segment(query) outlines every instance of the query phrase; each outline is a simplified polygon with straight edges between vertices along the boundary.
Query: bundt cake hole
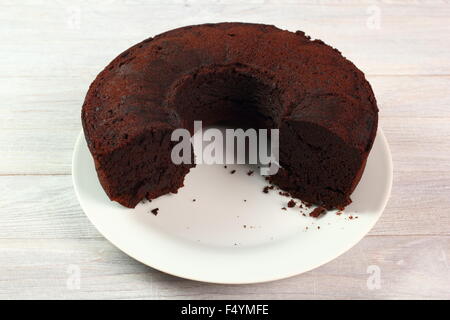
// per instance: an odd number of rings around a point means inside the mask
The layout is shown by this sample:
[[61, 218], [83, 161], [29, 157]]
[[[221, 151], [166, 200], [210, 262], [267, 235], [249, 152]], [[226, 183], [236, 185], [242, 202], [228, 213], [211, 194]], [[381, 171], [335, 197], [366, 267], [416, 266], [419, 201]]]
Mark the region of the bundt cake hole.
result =
[[170, 108], [174, 108], [178, 114], [180, 118], [184, 119], [186, 125], [192, 132], [194, 121], [202, 120], [205, 127], [217, 124], [231, 124], [238, 127], [273, 128], [277, 127], [280, 115], [281, 105], [278, 91], [275, 84], [269, 80], [265, 81], [260, 75], [262, 73], [242, 65], [230, 65], [228, 66], [210, 66], [201, 68], [174, 84], [168, 95], [167, 102]]

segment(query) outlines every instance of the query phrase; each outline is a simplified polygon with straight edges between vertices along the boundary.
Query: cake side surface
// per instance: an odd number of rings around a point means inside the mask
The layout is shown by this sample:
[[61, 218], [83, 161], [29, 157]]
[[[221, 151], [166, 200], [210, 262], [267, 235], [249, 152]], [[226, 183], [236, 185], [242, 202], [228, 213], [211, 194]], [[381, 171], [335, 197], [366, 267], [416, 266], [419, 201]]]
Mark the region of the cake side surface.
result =
[[[302, 32], [289, 32], [267, 25], [236, 23], [220, 23], [179, 28], [145, 40], [122, 53], [101, 72], [90, 86], [82, 110], [82, 119], [86, 140], [95, 161], [100, 182], [110, 198], [130, 207], [135, 206], [141, 197], [154, 198], [164, 193], [176, 191], [192, 165], [177, 166], [170, 162], [170, 150], [173, 144], [167, 137], [176, 128], [191, 128], [193, 120], [202, 120], [209, 125], [225, 119], [238, 124], [243, 118], [246, 125], [267, 128], [280, 128], [280, 160], [283, 168], [272, 179], [278, 185], [305, 200], [333, 207], [346, 206], [350, 201], [350, 195], [360, 178], [376, 133], [378, 108], [372, 91], [362, 72], [336, 50], [317, 40], [312, 40]], [[330, 170], [320, 175], [320, 166], [342, 170], [339, 177]], [[154, 177], [164, 171], [164, 181]], [[154, 154], [166, 154], [153, 159]], [[321, 195], [313, 198], [314, 193]]]

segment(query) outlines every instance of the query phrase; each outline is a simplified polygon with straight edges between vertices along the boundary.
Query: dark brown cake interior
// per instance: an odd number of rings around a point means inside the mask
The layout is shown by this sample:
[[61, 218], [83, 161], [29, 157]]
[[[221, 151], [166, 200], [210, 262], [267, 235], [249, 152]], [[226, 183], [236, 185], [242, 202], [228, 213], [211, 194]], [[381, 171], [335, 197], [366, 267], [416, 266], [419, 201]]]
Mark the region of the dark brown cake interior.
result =
[[279, 123], [279, 112], [281, 108], [278, 91], [275, 84], [256, 71], [239, 64], [217, 65], [201, 68], [177, 82], [169, 92], [168, 107], [175, 110], [182, 120], [182, 126], [190, 129], [191, 133], [194, 121], [201, 120], [204, 126], [225, 123], [230, 124], [236, 127], [277, 128]]

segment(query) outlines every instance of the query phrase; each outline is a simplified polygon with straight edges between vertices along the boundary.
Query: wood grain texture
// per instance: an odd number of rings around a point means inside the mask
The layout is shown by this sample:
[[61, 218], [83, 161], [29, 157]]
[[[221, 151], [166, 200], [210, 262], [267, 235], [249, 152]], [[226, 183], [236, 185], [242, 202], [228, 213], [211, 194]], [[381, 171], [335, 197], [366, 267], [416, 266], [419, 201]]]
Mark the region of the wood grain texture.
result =
[[[8, 52], [15, 51], [14, 57], [3, 53], [1, 57], [6, 62], [1, 77], [27, 77], [39, 75], [65, 78], [69, 75], [91, 78], [116, 55], [138, 41], [176, 27], [207, 22], [230, 21], [263, 22], [294, 31], [299, 29], [338, 48], [351, 60], [369, 74], [450, 74], [450, 67], [447, 62], [450, 48], [442, 45], [442, 37], [450, 32], [448, 21], [450, 10], [447, 1], [317, 1], [270, 1], [254, 0], [242, 1], [232, 0], [215, 1], [201, 0], [151, 1], [135, 0], [86, 2], [78, 1], [33, 1], [19, 5], [13, 0], [10, 5], [2, 5], [0, 20], [9, 25], [2, 33], [2, 46]], [[27, 45], [17, 46], [17, 39], [26, 39]], [[26, 63], [17, 65], [18, 59]]]
[[[329, 1], [309, 0], [167, 0], [46, 1], [4, 0], [0, 2], [0, 94], [2, 98], [0, 106], [0, 298], [22, 298], [209, 299], [213, 298], [278, 299], [347, 299], [450, 298], [450, 214], [450, 75], [450, 4], [446, 1], [397, 0], [393, 1], [333, 0]], [[374, 89], [380, 108], [380, 124], [388, 139], [394, 162], [394, 183], [391, 197], [383, 216], [371, 232], [355, 247], [334, 261], [303, 275], [280, 281], [258, 285], [228, 286], [205, 284], [172, 277], [138, 263], [115, 248], [98, 233], [84, 215], [75, 196], [70, 175], [73, 146], [80, 131], [80, 110], [87, 88], [98, 72], [119, 53], [145, 38], [178, 26], [219, 21], [241, 21], [273, 24], [289, 30], [301, 30], [334, 46], [365, 72]], [[381, 288], [371, 290], [367, 284], [371, 270], [380, 270]], [[74, 269], [81, 272], [81, 289], [71, 289], [67, 284]]]
[[[74, 298], [154, 299], [264, 299], [268, 298], [281, 299], [342, 299], [413, 298], [417, 299], [450, 298], [450, 270], [448, 258], [450, 254], [450, 236], [367, 236], [354, 248], [335, 260], [310, 272], [284, 280], [263, 284], [231, 286], [199, 283], [170, 276], [145, 266], [124, 255], [104, 239], [64, 240], [0, 240], [0, 264], [2, 268], [0, 275], [0, 298]], [[375, 271], [379, 277], [380, 287], [370, 286], [370, 279]], [[80, 275], [79, 290], [71, 280], [75, 271]]]
[[[71, 160], [74, 143], [81, 129], [80, 112], [88, 84], [84, 87], [75, 80], [62, 84], [60, 79], [44, 79], [38, 80], [18, 79], [10, 81], [9, 86], [0, 86], [0, 95], [5, 98], [4, 104], [0, 110], [0, 128], [4, 134], [0, 135], [0, 152], [2, 156], [0, 163], [0, 174], [71, 174]], [[381, 125], [390, 143], [396, 170], [450, 171], [450, 141], [449, 137], [450, 109], [450, 99], [447, 89], [450, 85], [450, 77], [412, 77], [375, 76], [369, 78], [379, 101]], [[431, 158], [435, 165], [429, 165]], [[11, 92], [18, 94], [13, 96]]]

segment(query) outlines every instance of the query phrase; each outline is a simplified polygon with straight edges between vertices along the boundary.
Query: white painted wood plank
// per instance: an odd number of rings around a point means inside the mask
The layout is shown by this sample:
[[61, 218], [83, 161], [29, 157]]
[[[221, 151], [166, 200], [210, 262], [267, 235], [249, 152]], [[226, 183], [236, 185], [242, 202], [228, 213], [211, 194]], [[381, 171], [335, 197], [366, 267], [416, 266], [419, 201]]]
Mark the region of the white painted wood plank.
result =
[[323, 1], [201, 1], [192, 0], [180, 1], [142, 1], [86, 2], [79, 1], [51, 1], [18, 3], [14, 1], [9, 5], [3, 5], [0, 11], [0, 24], [8, 26], [0, 31], [2, 39], [0, 55], [3, 64], [1, 77], [19, 77], [42, 76], [62, 77], [81, 75], [92, 77], [114, 57], [134, 43], [172, 28], [193, 24], [224, 21], [241, 21], [273, 24], [294, 31], [299, 29], [336, 47], [365, 72], [369, 74], [450, 74], [449, 58], [450, 48], [443, 38], [450, 33], [450, 6], [444, 1], [417, 2], [413, 1], [378, 2], [356, 1], [346, 2], [334, 1], [330, 3]]
[[424, 76], [400, 76], [395, 75], [391, 76], [368, 76], [367, 78], [371, 85], [375, 94], [380, 111], [380, 118], [450, 118], [450, 97], [449, 93], [450, 83], [450, 76]]
[[[36, 120], [27, 120], [28, 124], [26, 127], [14, 129], [3, 129], [0, 138], [0, 152], [2, 156], [0, 160], [0, 174], [71, 174], [71, 160], [74, 144], [81, 128], [52, 128], [51, 120], [46, 118], [40, 119], [36, 113]], [[402, 118], [380, 118], [380, 125], [387, 137], [393, 156], [395, 171], [433, 171], [450, 172], [450, 118]], [[43, 127], [36, 129], [28, 129], [31, 125]], [[10, 120], [11, 124], [17, 120]], [[17, 122], [25, 121], [22, 119]]]
[[[288, 279], [264, 284], [229, 286], [207, 284], [181, 279], [164, 274], [143, 265], [124, 255], [103, 239], [93, 240], [0, 240], [0, 298], [6, 299], [17, 298], [71, 298], [92, 299], [103, 298], [126, 299], [134, 298], [141, 299], [296, 299], [374, 299], [393, 298], [450, 299], [450, 270], [448, 258], [450, 254], [450, 236], [427, 237], [413, 236], [399, 236], [385, 237], [369, 236], [364, 239], [354, 248], [335, 260], [313, 271]], [[74, 287], [73, 276], [78, 271], [80, 275], [80, 288]], [[373, 284], [370, 279], [379, 279], [379, 287]]]
[[[0, 78], [0, 82], [6, 82], [5, 86], [0, 86], [0, 94], [3, 98], [4, 105], [0, 108], [0, 174], [70, 174], [72, 152], [76, 138], [81, 130], [80, 111], [89, 80], [84, 83], [72, 80], [61, 83], [61, 79], [36, 78], [17, 78], [7, 81]], [[380, 106], [381, 126], [387, 135], [394, 158], [395, 170], [450, 171], [450, 141], [449, 137], [450, 125], [450, 97], [447, 89], [450, 85], [450, 77], [376, 77], [370, 78]], [[428, 165], [433, 161], [433, 166]]]
[[380, 124], [387, 137], [392, 155], [394, 166], [394, 171], [408, 171], [412, 172], [419, 171], [441, 171], [448, 176], [450, 175], [450, 118], [402, 118], [380, 118]]
[[[91, 224], [82, 211], [75, 196], [70, 176], [0, 176], [0, 239], [73, 239], [96, 238], [102, 237]], [[375, 235], [450, 235], [450, 216], [447, 211], [450, 206], [450, 178], [448, 174], [441, 172], [408, 172], [396, 171], [394, 175], [394, 183], [391, 197], [387, 207], [382, 217], [370, 234]]]
[[0, 238], [29, 238], [41, 239], [50, 238], [58, 239], [69, 238], [85, 238], [102, 237], [82, 212], [73, 188], [71, 176], [65, 175], [63, 176], [0, 176]]
[[450, 176], [449, 172], [410, 171], [400, 171], [394, 170], [394, 180], [390, 199], [386, 208], [382, 216], [370, 233], [372, 235], [412, 235], [417, 234], [423, 235], [450, 234], [450, 216], [448, 213], [450, 206]]

